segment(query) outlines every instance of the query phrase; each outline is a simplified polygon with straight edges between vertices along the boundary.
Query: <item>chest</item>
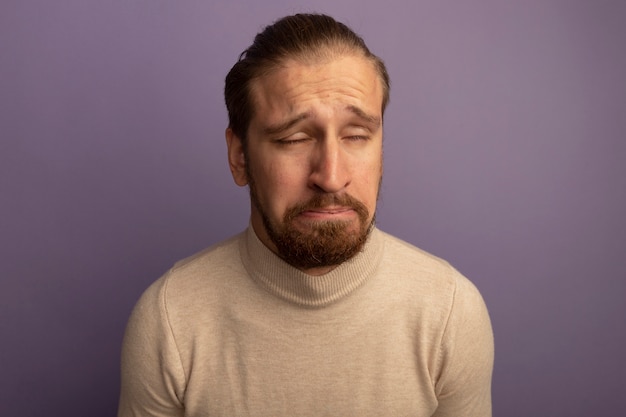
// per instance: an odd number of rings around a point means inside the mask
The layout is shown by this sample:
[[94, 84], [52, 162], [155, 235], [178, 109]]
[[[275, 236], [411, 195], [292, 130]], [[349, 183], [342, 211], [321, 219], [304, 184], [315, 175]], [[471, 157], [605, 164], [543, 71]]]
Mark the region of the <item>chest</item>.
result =
[[436, 399], [433, 390], [432, 371], [437, 349], [420, 338], [420, 329], [402, 320], [387, 321], [384, 316], [372, 320], [344, 319], [336, 317], [332, 320], [316, 320], [310, 317], [284, 317], [272, 320], [266, 317], [245, 317], [235, 314], [224, 314], [219, 322], [194, 329], [197, 333], [183, 352], [183, 362], [188, 376], [185, 397], [186, 410], [189, 416], [328, 416], [347, 415], [370, 416], [390, 415], [430, 416], [436, 407]]

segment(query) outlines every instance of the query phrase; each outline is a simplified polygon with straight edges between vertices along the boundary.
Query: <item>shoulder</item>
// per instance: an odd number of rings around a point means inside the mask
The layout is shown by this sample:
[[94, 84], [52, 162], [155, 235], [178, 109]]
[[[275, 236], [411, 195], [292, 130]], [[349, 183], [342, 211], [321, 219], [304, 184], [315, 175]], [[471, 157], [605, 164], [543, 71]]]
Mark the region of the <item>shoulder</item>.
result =
[[431, 284], [447, 285], [455, 285], [455, 281], [464, 277], [453, 267], [445, 260], [413, 245], [412, 244], [385, 232], [379, 231], [384, 242], [384, 247], [383, 268], [389, 271], [406, 277], [411, 280], [416, 280]]
[[377, 231], [382, 237], [385, 247], [385, 257], [409, 266], [418, 266], [428, 268], [433, 268], [439, 270], [452, 268], [447, 261], [419, 248], [408, 242], [380, 230]]
[[423, 300], [427, 298], [430, 302], [435, 303], [449, 312], [456, 305], [460, 304], [480, 308], [483, 304], [482, 297], [474, 284], [447, 261], [394, 236], [379, 230], [384, 242], [384, 254], [380, 271], [401, 286], [402, 290]]
[[199, 252], [181, 260], [175, 263], [168, 273], [170, 276], [181, 276], [192, 275], [201, 272], [207, 272], [207, 268], [211, 270], [232, 264], [233, 259], [239, 259], [239, 242], [243, 235], [243, 232], [217, 244], [211, 246]]
[[[439, 340], [441, 345], [440, 358], [440, 366], [454, 364], [454, 369], [463, 369], [463, 365], [468, 358], [484, 367], [483, 372], [476, 371], [473, 375], [483, 375], [485, 380], [489, 379], [493, 360], [493, 335], [488, 311], [482, 296], [475, 285], [448, 262], [391, 235], [381, 232], [385, 243], [382, 270], [388, 284], [401, 293], [404, 300], [418, 309], [424, 322], [430, 325], [421, 327], [433, 329], [436, 334], [433, 339]], [[433, 326], [432, 323], [439, 323], [441, 326]]]
[[150, 285], [144, 292], [137, 304], [137, 308], [145, 307], [162, 310], [169, 315], [181, 309], [186, 310], [193, 307], [199, 302], [209, 302], [213, 299], [219, 299], [226, 285], [236, 277], [244, 273], [239, 254], [239, 243], [242, 233], [209, 247], [189, 257], [179, 261], [161, 277]]

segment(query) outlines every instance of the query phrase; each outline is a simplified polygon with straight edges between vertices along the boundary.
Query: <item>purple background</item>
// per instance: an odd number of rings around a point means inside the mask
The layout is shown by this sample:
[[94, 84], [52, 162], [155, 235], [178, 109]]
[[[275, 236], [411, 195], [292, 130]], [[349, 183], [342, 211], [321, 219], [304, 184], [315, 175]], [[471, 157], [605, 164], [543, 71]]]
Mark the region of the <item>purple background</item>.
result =
[[0, 286], [0, 416], [110, 416], [116, 414], [119, 350], [126, 319], [139, 294], [175, 261], [239, 231], [247, 225], [247, 191], [235, 186], [227, 169], [223, 131], [227, 122], [222, 97], [223, 77], [257, 31], [277, 17], [297, 11], [324, 11], [350, 24], [388, 64], [393, 84], [385, 131], [385, 179], [379, 209], [379, 227], [449, 260], [480, 287], [492, 315], [497, 347], [493, 388], [495, 417], [626, 415], [626, 254], [626, 3], [622, 1], [402, 1], [318, 0], [314, 8], [304, 1], [187, 1], [3, 0], [0, 6], [0, 252], [2, 271]]

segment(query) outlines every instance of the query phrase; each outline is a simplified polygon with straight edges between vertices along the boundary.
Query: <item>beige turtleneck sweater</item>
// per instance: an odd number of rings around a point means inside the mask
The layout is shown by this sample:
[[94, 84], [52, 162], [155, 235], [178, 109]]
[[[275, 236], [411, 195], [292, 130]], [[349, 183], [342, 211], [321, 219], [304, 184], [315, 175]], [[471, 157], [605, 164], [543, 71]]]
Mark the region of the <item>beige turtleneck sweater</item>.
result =
[[478, 290], [449, 264], [375, 228], [362, 252], [324, 276], [309, 276], [283, 262], [259, 241], [251, 227], [246, 232], [176, 264], [167, 274], [152, 285], [139, 300], [128, 323], [122, 354], [122, 385], [118, 416], [194, 416], [273, 416], [411, 416], [486, 417], [491, 415], [491, 377], [493, 361], [493, 336], [487, 311]]

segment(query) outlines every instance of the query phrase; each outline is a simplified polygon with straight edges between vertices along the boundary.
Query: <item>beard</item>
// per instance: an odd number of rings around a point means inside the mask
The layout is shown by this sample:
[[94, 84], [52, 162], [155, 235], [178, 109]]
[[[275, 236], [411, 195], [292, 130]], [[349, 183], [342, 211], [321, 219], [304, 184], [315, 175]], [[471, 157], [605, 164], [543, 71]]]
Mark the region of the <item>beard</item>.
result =
[[[258, 196], [254, 181], [248, 175], [251, 200], [260, 214], [267, 234], [276, 247], [279, 255], [284, 261], [296, 268], [304, 270], [320, 267], [336, 266], [350, 259], [361, 251], [375, 223], [375, 215], [370, 218], [369, 211], [366, 206], [355, 198], [347, 194], [340, 195], [319, 193], [307, 201], [288, 208], [283, 217], [281, 225], [272, 221], [267, 214]], [[350, 208], [356, 212], [358, 219], [358, 224], [348, 220], [328, 221], [307, 221], [296, 224], [299, 216], [306, 211], [325, 208], [332, 205]]]

